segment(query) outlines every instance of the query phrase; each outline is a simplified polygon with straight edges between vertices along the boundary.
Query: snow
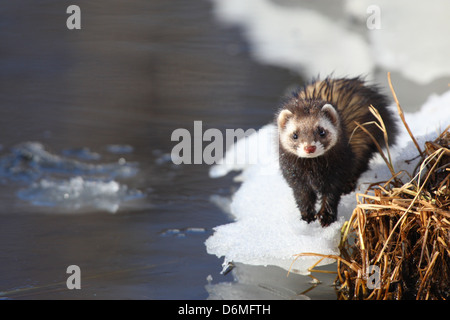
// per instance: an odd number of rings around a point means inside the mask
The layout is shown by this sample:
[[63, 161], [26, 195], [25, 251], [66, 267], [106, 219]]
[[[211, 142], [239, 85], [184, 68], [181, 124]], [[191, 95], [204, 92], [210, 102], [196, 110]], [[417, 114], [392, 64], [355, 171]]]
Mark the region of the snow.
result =
[[[210, 177], [219, 178], [234, 170], [243, 172], [238, 178], [243, 183], [226, 205], [226, 200], [217, 196], [213, 197], [213, 201], [220, 204], [221, 208], [227, 208], [236, 221], [216, 227], [213, 234], [206, 241], [207, 252], [230, 261], [251, 265], [276, 266], [302, 274], [309, 274], [308, 269], [319, 259], [315, 257], [303, 257], [295, 259], [296, 254], [308, 252], [323, 254], [339, 254], [337, 246], [340, 239], [340, 230], [343, 224], [350, 216], [356, 204], [356, 192], [363, 192], [370, 182], [387, 180], [391, 177], [389, 170], [380, 156], [376, 156], [370, 163], [371, 169], [360, 177], [358, 190], [341, 198], [338, 221], [323, 229], [317, 221], [309, 224], [301, 220], [291, 190], [280, 173], [277, 159], [276, 128], [274, 124], [268, 124], [254, 134], [237, 142], [226, 155], [223, 162], [210, 168]], [[417, 113], [405, 113], [406, 120], [420, 145], [429, 140], [433, 140], [450, 122], [450, 91], [440, 95], [432, 95]], [[412, 162], [408, 164], [403, 160], [410, 160], [416, 157], [418, 153], [402, 124], [398, 124], [402, 130], [397, 144], [390, 149], [396, 171], [405, 170], [411, 172], [416, 163]], [[256, 152], [259, 160], [244, 164], [242, 159], [249, 159], [248, 152]], [[326, 259], [321, 264], [330, 263], [334, 260]], [[234, 164], [230, 159], [235, 159]]]
[[[440, 78], [450, 76], [450, 43], [448, 39], [450, 2], [443, 0], [429, 1], [425, 2], [400, 0], [396, 1], [381, 0], [374, 3], [370, 0], [355, 0], [316, 2], [275, 1], [267, 0], [213, 0], [215, 13], [219, 21], [227, 25], [239, 26], [251, 45], [253, 57], [260, 62], [290, 69], [308, 77], [323, 76], [334, 72], [334, 76], [356, 76], [362, 74], [370, 76], [380, 68], [387, 71], [397, 71], [406, 78], [420, 84], [426, 84]], [[371, 24], [374, 18], [378, 19], [375, 29]], [[375, 16], [374, 11], [380, 15]]]
[[[447, 0], [421, 1], [415, 1], [399, 0], [395, 1], [381, 0], [375, 4], [380, 8], [381, 22], [381, 29], [367, 32], [369, 40], [368, 45], [371, 49], [376, 64], [390, 71], [398, 71], [406, 77], [419, 83], [425, 84], [441, 77], [450, 75], [450, 63], [448, 58], [450, 51], [450, 45], [447, 35], [450, 30], [450, 22], [448, 18], [448, 13], [450, 9], [450, 4]], [[375, 2], [369, 0], [346, 0], [346, 7], [349, 15], [361, 20], [366, 20], [365, 9]]]
[[276, 65], [300, 72], [304, 74], [313, 76], [329, 74], [333, 71], [335, 75], [367, 74], [375, 67], [369, 47], [361, 35], [348, 31], [343, 24], [339, 24], [316, 11], [308, 9], [295, 10], [287, 6], [280, 6], [269, 0], [214, 0], [215, 11], [219, 20], [229, 25], [236, 25], [240, 26], [252, 46], [254, 58], [262, 63]]

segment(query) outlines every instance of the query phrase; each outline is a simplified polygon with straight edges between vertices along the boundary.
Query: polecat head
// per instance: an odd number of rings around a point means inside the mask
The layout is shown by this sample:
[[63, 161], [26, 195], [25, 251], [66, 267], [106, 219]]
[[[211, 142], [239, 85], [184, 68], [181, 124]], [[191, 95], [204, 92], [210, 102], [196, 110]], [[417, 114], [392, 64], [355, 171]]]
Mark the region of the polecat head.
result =
[[331, 149], [337, 143], [340, 132], [340, 121], [338, 113], [331, 104], [323, 102], [316, 103], [303, 101], [298, 102], [294, 106], [288, 106], [281, 110], [277, 116], [277, 120], [280, 144], [287, 151], [301, 158], [313, 158], [321, 156]]

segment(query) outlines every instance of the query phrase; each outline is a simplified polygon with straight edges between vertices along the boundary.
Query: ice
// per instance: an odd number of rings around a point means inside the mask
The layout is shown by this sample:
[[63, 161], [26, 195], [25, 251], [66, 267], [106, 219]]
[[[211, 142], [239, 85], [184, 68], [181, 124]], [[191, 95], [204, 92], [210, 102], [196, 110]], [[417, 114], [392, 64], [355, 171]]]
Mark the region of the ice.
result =
[[186, 227], [188, 228], [183, 228], [179, 229], [175, 228], [167, 229], [160, 234], [163, 236], [167, 236], [186, 237], [187, 234], [202, 234], [206, 232], [206, 229], [201, 227]]
[[207, 300], [310, 300], [309, 296], [299, 293], [309, 291], [312, 285], [302, 279], [300, 275], [291, 274], [287, 278], [285, 272], [274, 267], [261, 268], [261, 267], [239, 264], [232, 270], [233, 282], [212, 283], [209, 280], [205, 288], [209, 295]]
[[[390, 1], [386, 0], [380, 0], [375, 3], [380, 9], [381, 19], [381, 28], [372, 32], [367, 32], [369, 39], [368, 45], [370, 46], [376, 64], [390, 71], [399, 71], [407, 78], [422, 84], [428, 83], [441, 77], [450, 75], [450, 63], [448, 58], [450, 51], [450, 43], [448, 39], [448, 32], [450, 28], [450, 21], [447, 16], [450, 11], [450, 2], [443, 0], [437, 0], [425, 2], [418, 1], [413, 4], [409, 1], [405, 0]], [[374, 4], [372, 0], [346, 0], [346, 7], [349, 14], [365, 22], [367, 17], [365, 9]]]
[[[230, 261], [253, 265], [274, 265], [296, 273], [307, 274], [309, 269], [319, 258], [313, 257], [303, 257], [295, 260], [294, 255], [307, 252], [323, 254], [339, 254], [337, 246], [340, 239], [340, 230], [345, 220], [349, 218], [356, 204], [356, 194], [352, 193], [341, 198], [338, 221], [323, 229], [317, 221], [309, 224], [301, 220], [291, 190], [283, 178], [279, 169], [277, 157], [277, 146], [273, 139], [277, 134], [275, 124], [268, 124], [251, 136], [240, 140], [236, 144], [226, 156], [222, 164], [218, 164], [210, 168], [210, 177], [219, 178], [234, 170], [243, 170], [239, 180], [243, 182], [227, 205], [223, 198], [212, 197], [213, 201], [220, 204], [221, 208], [228, 208], [235, 221], [215, 228], [213, 235], [206, 240], [207, 252]], [[417, 113], [404, 114], [420, 145], [429, 140], [433, 140], [450, 122], [450, 91], [439, 96], [433, 94]], [[407, 163], [403, 160], [410, 160], [416, 157], [418, 153], [404, 127], [399, 124], [402, 129], [398, 142], [391, 150], [395, 171], [406, 170], [411, 172], [417, 162]], [[371, 169], [361, 176], [359, 193], [365, 191], [367, 183], [386, 180], [392, 176], [380, 155], [371, 160]], [[240, 162], [233, 166], [228, 157], [235, 159], [249, 159], [247, 154], [248, 150], [258, 151], [259, 161], [246, 165]], [[334, 260], [324, 260], [322, 264], [330, 263]]]
[[79, 176], [64, 180], [55, 180], [43, 179], [32, 184], [29, 188], [18, 191], [19, 198], [29, 201], [35, 205], [56, 207], [70, 211], [85, 209], [94, 209], [107, 211], [113, 213], [117, 212], [122, 202], [142, 197], [143, 195], [139, 190], [129, 190], [127, 186], [122, 185], [115, 181], [108, 181], [90, 180]]
[[126, 202], [143, 197], [143, 193], [138, 190], [131, 189], [117, 180], [134, 177], [138, 171], [138, 167], [136, 163], [127, 162], [123, 157], [116, 162], [102, 163], [97, 162], [101, 158], [100, 154], [91, 151], [87, 148], [69, 149], [63, 150], [62, 156], [48, 151], [40, 142], [24, 142], [11, 148], [10, 152], [0, 156], [0, 174], [1, 182], [11, 184], [16, 183], [22, 187], [17, 193], [18, 197], [36, 206], [44, 206], [55, 207], [65, 212], [70, 211], [97, 210], [106, 211], [114, 213]]
[[12, 180], [25, 180], [23, 181], [35, 180], [46, 174], [52, 173], [55, 174], [83, 175], [97, 175], [106, 176], [112, 179], [118, 177], [122, 178], [134, 176], [137, 172], [136, 163], [122, 163], [118, 162], [101, 164], [85, 162], [58, 155], [50, 152], [45, 149], [44, 145], [38, 142], [27, 142], [16, 145], [12, 148], [10, 153], [0, 157], [0, 176]]
[[[448, 58], [450, 51], [450, 43], [448, 39], [450, 2], [443, 0], [412, 3], [406, 0], [392, 1], [385, 0], [374, 2], [370, 0], [356, 0], [317, 2], [307, 2], [259, 0], [213, 0], [215, 13], [219, 20], [226, 24], [240, 27], [250, 44], [254, 58], [262, 63], [279, 66], [300, 72], [307, 77], [323, 76], [334, 72], [334, 76], [355, 76], [363, 74], [370, 76], [378, 69], [397, 71], [408, 79], [424, 85], [441, 77], [450, 76], [450, 62]], [[379, 29], [374, 29], [366, 24], [372, 12], [368, 8], [373, 5], [379, 9]]]
[[226, 174], [230, 171], [240, 171], [247, 168], [253, 164], [261, 164], [264, 170], [260, 174], [272, 174], [277, 161], [276, 156], [276, 149], [273, 144], [277, 143], [277, 134], [270, 125], [268, 125], [258, 130], [258, 134], [253, 134], [247, 137], [240, 142], [235, 144], [228, 149], [226, 158], [224, 160], [222, 165], [211, 167], [209, 174], [213, 178], [222, 176]]
[[370, 49], [363, 36], [349, 30], [343, 25], [314, 10], [281, 6], [270, 0], [214, 0], [214, 8], [218, 19], [227, 24], [240, 26], [251, 45], [254, 58], [262, 63], [279, 66], [313, 76], [330, 74], [343, 75], [367, 74], [375, 67]]

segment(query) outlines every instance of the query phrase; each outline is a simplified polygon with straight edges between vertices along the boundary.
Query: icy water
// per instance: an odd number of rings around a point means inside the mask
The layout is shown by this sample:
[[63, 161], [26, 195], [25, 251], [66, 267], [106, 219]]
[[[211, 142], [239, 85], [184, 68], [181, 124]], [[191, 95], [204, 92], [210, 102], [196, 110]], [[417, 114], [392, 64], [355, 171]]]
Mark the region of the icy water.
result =
[[[237, 30], [223, 28], [212, 18], [210, 1], [95, 1], [77, 1], [81, 11], [81, 30], [68, 30], [66, 24], [68, 3], [54, 0], [37, 3], [33, 1], [8, 2], [2, 5], [2, 17], [0, 61], [0, 180], [0, 299], [200, 299], [224, 297], [222, 292], [231, 292], [229, 297], [266, 298], [290, 298], [310, 288], [308, 277], [292, 275], [286, 279], [286, 271], [276, 268], [244, 267], [239, 271], [256, 275], [262, 272], [268, 284], [262, 285], [257, 280], [242, 283], [232, 288], [233, 276], [220, 274], [222, 260], [206, 253], [204, 242], [212, 233], [212, 228], [231, 220], [210, 198], [214, 195], [229, 196], [232, 192], [231, 178], [216, 180], [208, 178], [208, 165], [174, 166], [168, 156], [174, 144], [169, 137], [176, 128], [192, 129], [194, 120], [201, 120], [205, 129], [259, 128], [270, 121], [279, 97], [287, 87], [301, 80], [287, 71], [260, 65], [250, 59], [247, 46]], [[68, 290], [66, 268], [75, 264], [81, 269], [81, 290]], [[310, 297], [335, 298], [332, 288], [322, 286], [311, 291]]]

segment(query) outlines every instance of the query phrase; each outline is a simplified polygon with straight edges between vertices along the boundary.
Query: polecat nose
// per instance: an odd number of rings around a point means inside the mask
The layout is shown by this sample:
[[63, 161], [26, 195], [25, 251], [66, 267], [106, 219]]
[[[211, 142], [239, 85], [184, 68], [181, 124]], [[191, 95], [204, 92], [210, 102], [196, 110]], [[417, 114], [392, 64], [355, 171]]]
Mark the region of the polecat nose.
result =
[[315, 152], [316, 148], [316, 146], [305, 146], [304, 149], [306, 153], [310, 154]]

